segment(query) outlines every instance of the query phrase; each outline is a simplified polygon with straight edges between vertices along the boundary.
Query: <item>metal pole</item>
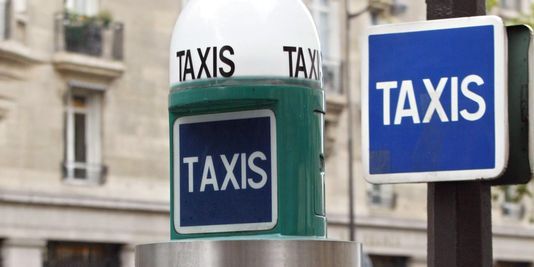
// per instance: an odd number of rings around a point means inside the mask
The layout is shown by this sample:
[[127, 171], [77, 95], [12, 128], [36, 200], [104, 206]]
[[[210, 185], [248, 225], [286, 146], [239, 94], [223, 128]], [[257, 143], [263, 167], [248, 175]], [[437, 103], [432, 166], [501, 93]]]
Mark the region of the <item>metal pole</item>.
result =
[[[457, 182], [429, 183], [427, 204], [428, 214], [428, 266], [433, 267], [492, 267], [491, 199], [490, 184], [478, 181], [474, 182]], [[485, 15], [485, 0], [426, 0], [427, 6], [427, 20], [480, 15]]]
[[140, 245], [136, 247], [136, 267], [173, 267], [177, 266], [184, 267], [214, 266], [219, 267], [273, 267], [294, 266], [317, 267], [362, 267], [362, 249], [361, 244], [354, 242], [322, 240], [196, 240], [192, 241], [171, 242]]
[[350, 34], [351, 30], [350, 24], [351, 20], [354, 16], [350, 13], [350, 0], [345, 0], [345, 8], [346, 14], [345, 21], [346, 25], [345, 44], [345, 51], [344, 74], [344, 83], [345, 93], [347, 100], [348, 113], [347, 117], [348, 123], [348, 180], [349, 214], [349, 241], [355, 241], [356, 236], [355, 229], [354, 194], [353, 153], [353, 133], [354, 135], [353, 126], [353, 112], [350, 85]]

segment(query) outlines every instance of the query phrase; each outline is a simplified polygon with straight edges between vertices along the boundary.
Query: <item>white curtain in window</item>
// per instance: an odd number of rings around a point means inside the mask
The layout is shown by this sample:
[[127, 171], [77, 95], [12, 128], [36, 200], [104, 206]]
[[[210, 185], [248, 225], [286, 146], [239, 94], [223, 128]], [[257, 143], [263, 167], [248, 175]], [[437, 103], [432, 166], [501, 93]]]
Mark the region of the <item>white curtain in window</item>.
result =
[[184, 8], [186, 4], [187, 4], [189, 0], [183, 0], [181, 1], [182, 5], [182, 8]]
[[25, 13], [27, 10], [27, 0], [13, 0], [13, 7], [15, 12], [18, 13]]
[[321, 0], [314, 0], [311, 6], [312, 15], [313, 15], [321, 41], [321, 48], [324, 61], [330, 62], [339, 61], [340, 59], [340, 29], [339, 4], [337, 1]]
[[[67, 106], [66, 135], [66, 159], [65, 159], [67, 171], [66, 176], [67, 179], [85, 179], [84, 182], [97, 183], [100, 181], [102, 173], [101, 138], [101, 120], [102, 96], [100, 92], [89, 92], [76, 90], [75, 94], [71, 88], [69, 95]], [[83, 114], [85, 119], [85, 125], [80, 128], [85, 132], [81, 136], [86, 137], [83, 141], [86, 145], [86, 149], [83, 150], [85, 160], [77, 161], [76, 156], [76, 136], [77, 126], [75, 122], [75, 118], [76, 114]], [[73, 101], [73, 93], [83, 99], [84, 107], [76, 107]], [[84, 170], [86, 174], [84, 176], [76, 177], [76, 170]]]
[[5, 38], [6, 28], [5, 30], [6, 24], [5, 26], [6, 18], [6, 0], [0, 0], [0, 40], [4, 39]]
[[90, 16], [96, 15], [98, 13], [99, 5], [99, 0], [66, 0], [65, 5], [66, 9], [69, 11], [77, 13], [81, 15], [85, 15]]
[[329, 44], [328, 59], [332, 61], [338, 62], [341, 60], [340, 49], [341, 51], [340, 44], [341, 46], [340, 39], [341, 41], [340, 27], [339, 2], [331, 2], [329, 6], [329, 25], [330, 29], [328, 42]]
[[90, 165], [97, 166], [101, 165], [101, 126], [101, 98], [101, 94], [94, 93], [88, 99], [89, 109], [90, 107], [89, 114], [88, 123], [90, 127], [88, 127], [87, 138], [87, 142], [90, 146], [88, 150], [88, 162]]

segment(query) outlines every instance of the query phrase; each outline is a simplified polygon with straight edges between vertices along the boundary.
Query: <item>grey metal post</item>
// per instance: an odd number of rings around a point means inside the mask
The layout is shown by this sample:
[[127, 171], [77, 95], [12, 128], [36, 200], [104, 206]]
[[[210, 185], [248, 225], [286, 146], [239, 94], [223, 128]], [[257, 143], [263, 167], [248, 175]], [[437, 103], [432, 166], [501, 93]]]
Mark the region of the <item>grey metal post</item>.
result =
[[222, 267], [276, 267], [295, 266], [318, 267], [362, 267], [361, 256], [362, 250], [360, 244], [355, 242], [320, 240], [197, 240], [193, 241], [169, 242], [136, 246], [136, 267], [201, 267], [205, 266]]
[[345, 44], [345, 60], [343, 64], [343, 84], [347, 101], [348, 141], [348, 197], [349, 203], [348, 207], [349, 225], [349, 241], [356, 241], [355, 225], [354, 196], [354, 181], [353, 158], [354, 160], [353, 151], [354, 147], [353, 138], [354, 133], [353, 126], [353, 112], [350, 82], [350, 41], [351, 25], [350, 0], [345, 0], [345, 6], [346, 16], [345, 21], [346, 25]]
[[351, 12], [350, 4], [350, 0], [344, 0], [345, 8], [345, 26], [346, 30], [344, 46], [345, 44], [345, 59], [343, 63], [343, 85], [347, 102], [347, 117], [348, 139], [347, 137], [348, 145], [348, 196], [349, 200], [348, 204], [349, 230], [349, 240], [354, 241], [356, 240], [356, 227], [355, 216], [356, 216], [354, 199], [355, 195], [354, 189], [354, 165], [353, 161], [354, 157], [354, 141], [353, 115], [354, 109], [353, 109], [351, 92], [350, 73], [351, 75], [350, 66], [350, 62], [351, 46], [350, 48], [351, 23], [352, 19], [355, 19], [369, 11], [370, 7], [370, 0], [368, 0], [368, 3], [365, 8], [355, 13]]
[[[492, 267], [491, 199], [491, 188], [488, 183], [477, 181], [472, 182], [457, 182], [429, 183], [427, 204], [428, 214], [428, 266], [433, 267]], [[485, 15], [485, 0], [427, 0], [427, 20], [481, 15]]]

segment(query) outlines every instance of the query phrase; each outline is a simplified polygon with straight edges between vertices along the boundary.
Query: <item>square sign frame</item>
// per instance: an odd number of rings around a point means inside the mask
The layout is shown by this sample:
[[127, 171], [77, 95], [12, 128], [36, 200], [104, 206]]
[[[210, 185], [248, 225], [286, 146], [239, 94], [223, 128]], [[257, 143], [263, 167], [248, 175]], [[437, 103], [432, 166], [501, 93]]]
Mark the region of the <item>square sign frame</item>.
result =
[[[508, 160], [509, 143], [508, 136], [507, 56], [505, 28], [501, 19], [496, 16], [479, 16], [477, 17], [459, 18], [374, 26], [369, 28], [362, 45], [362, 76], [361, 80], [362, 96], [362, 165], [364, 177], [368, 182], [376, 184], [432, 182], [494, 179], [501, 175], [505, 170]], [[371, 168], [370, 119], [370, 111], [369, 96], [371, 88], [370, 83], [370, 40], [372, 36], [391, 36], [396, 39], [403, 34], [439, 32], [441, 30], [450, 30], [467, 28], [480, 26], [492, 26], [493, 30], [494, 66], [494, 88], [493, 103], [486, 103], [494, 105], [494, 166], [490, 168], [465, 168], [458, 169], [450, 168], [443, 170], [422, 170], [391, 172], [372, 173]], [[411, 68], [404, 64], [401, 68]], [[413, 58], [414, 61], [425, 59]], [[447, 43], [447, 39], [443, 39], [443, 43]], [[387, 64], [395, 64], [394, 60]], [[458, 156], [463, 152], [458, 150]], [[409, 79], [414, 77], [403, 77]]]
[[[278, 203], [277, 158], [276, 125], [276, 119], [273, 111], [266, 109], [256, 110], [211, 114], [189, 116], [178, 118], [174, 123], [173, 128], [174, 132], [173, 141], [174, 156], [173, 160], [174, 168], [173, 178], [174, 192], [174, 197], [173, 201], [174, 205], [173, 215], [175, 231], [180, 234], [195, 234], [251, 231], [268, 230], [272, 229], [277, 225], [278, 219]], [[261, 119], [268, 118], [270, 131], [269, 136], [271, 166], [270, 170], [271, 178], [269, 176], [271, 192], [270, 196], [271, 198], [271, 220], [266, 222], [242, 223], [218, 224], [212, 224], [189, 226], [185, 226], [181, 225], [181, 209], [180, 203], [181, 199], [180, 182], [181, 165], [180, 144], [180, 126], [185, 125], [216, 122], [235, 121], [245, 119]], [[234, 168], [240, 168], [241, 163], [237, 162]], [[239, 192], [244, 190], [235, 190]]]

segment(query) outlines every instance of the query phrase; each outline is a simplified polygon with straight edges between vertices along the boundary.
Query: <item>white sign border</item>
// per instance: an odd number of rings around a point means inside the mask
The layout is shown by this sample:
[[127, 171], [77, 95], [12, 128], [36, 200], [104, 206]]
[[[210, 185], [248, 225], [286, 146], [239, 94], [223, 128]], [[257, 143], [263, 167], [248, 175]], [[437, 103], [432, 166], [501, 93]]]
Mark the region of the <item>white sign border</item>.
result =
[[[188, 116], [179, 118], [174, 122], [173, 129], [174, 136], [173, 140], [174, 154], [173, 162], [174, 166], [174, 175], [173, 179], [174, 191], [174, 199], [172, 200], [174, 204], [174, 228], [177, 233], [182, 234], [195, 234], [250, 231], [267, 230], [273, 229], [277, 225], [278, 217], [277, 162], [276, 124], [276, 118], [274, 112], [268, 109], [255, 110], [212, 114]], [[182, 124], [221, 121], [254, 118], [259, 118], [262, 117], [269, 117], [270, 121], [271, 135], [271, 181], [272, 217], [270, 222], [256, 223], [227, 224], [199, 226], [180, 226], [180, 181], [180, 153], [179, 146], [180, 142], [179, 127]]]
[[[362, 110], [361, 114], [362, 128], [362, 134], [361, 138], [362, 144], [362, 166], [365, 180], [374, 184], [410, 183], [427, 182], [474, 180], [485, 180], [497, 178], [503, 173], [507, 165], [509, 149], [508, 126], [507, 52], [507, 39], [502, 19], [496, 16], [477, 16], [472, 17], [425, 21], [386, 25], [381, 25], [370, 27], [365, 35], [362, 44], [362, 63], [361, 92]], [[370, 35], [415, 32], [472, 27], [479, 26], [494, 26], [494, 69], [495, 77], [494, 82], [495, 88], [503, 88], [503, 90], [496, 90], [494, 95], [495, 115], [495, 167], [491, 169], [482, 169], [447, 171], [395, 173], [391, 174], [370, 174], [369, 125], [369, 100], [368, 96], [369, 86], [369, 54], [368, 41]]]

